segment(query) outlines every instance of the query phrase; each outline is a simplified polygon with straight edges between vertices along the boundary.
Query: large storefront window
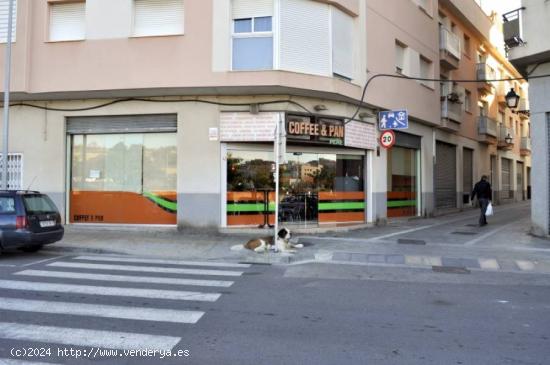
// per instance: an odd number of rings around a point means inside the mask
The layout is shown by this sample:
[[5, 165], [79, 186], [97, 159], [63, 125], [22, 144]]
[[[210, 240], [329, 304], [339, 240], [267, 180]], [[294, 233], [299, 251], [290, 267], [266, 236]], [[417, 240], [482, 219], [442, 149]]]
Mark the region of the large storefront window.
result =
[[176, 200], [176, 133], [134, 133], [130, 134], [104, 134], [72, 135], [70, 222], [133, 224], [176, 224], [177, 205]]
[[418, 200], [417, 199], [417, 150], [415, 149], [395, 146], [388, 150], [388, 177], [387, 184], [388, 188], [387, 197], [387, 217], [394, 217], [415, 216], [417, 213]]
[[[280, 166], [279, 219], [283, 223], [310, 225], [327, 223], [364, 222], [365, 218], [364, 212], [365, 206], [364, 179], [363, 156], [337, 154], [293, 152], [286, 155], [287, 163]], [[260, 225], [265, 223], [274, 224], [275, 184], [274, 180], [275, 164], [272, 152], [229, 151], [227, 161], [227, 225]]]

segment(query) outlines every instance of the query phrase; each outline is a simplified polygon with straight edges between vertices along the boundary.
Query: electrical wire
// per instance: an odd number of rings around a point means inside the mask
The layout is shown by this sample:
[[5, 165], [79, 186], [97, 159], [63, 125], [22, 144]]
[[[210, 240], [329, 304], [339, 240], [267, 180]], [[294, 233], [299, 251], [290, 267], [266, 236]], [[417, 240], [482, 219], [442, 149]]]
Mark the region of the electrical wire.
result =
[[366, 91], [370, 83], [375, 79], [381, 77], [386, 77], [391, 78], [413, 80], [418, 81], [441, 82], [464, 83], [494, 82], [500, 82], [511, 81], [535, 79], [541, 78], [550, 77], [550, 74], [539, 75], [535, 76], [523, 77], [500, 79], [451, 79], [429, 78], [415, 77], [403, 75], [391, 74], [375, 74], [367, 80], [363, 88], [362, 95], [358, 106], [355, 112], [351, 118], [346, 123], [355, 119], [360, 110], [364, 107], [364, 100], [366, 95]]
[[157, 99], [135, 98], [125, 98], [123, 99], [119, 99], [104, 103], [88, 107], [78, 108], [57, 108], [44, 106], [21, 102], [10, 104], [10, 107], [21, 106], [40, 109], [42, 110], [64, 112], [72, 112], [87, 111], [101, 108], [124, 102], [138, 101], [143, 102], [166, 103], [200, 103], [213, 105], [233, 107], [244, 106], [248, 107], [252, 104], [262, 105], [266, 105], [284, 103], [288, 103], [297, 106], [312, 115], [311, 111], [301, 104], [295, 101], [287, 99], [265, 101], [254, 103], [226, 103], [207, 100], [197, 99]]

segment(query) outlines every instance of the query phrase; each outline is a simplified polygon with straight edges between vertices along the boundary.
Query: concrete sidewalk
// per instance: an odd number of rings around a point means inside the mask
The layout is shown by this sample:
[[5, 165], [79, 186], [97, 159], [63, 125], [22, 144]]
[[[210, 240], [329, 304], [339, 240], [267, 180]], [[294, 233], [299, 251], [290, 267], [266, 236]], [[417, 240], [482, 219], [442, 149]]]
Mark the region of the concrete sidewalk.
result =
[[264, 253], [260, 254], [245, 250], [231, 250], [232, 246], [241, 245], [251, 238], [270, 234], [270, 229], [248, 234], [196, 233], [179, 232], [174, 229], [104, 229], [95, 227], [67, 226], [64, 240], [45, 248], [49, 252], [115, 254], [181, 259], [286, 264], [316, 261], [337, 263], [381, 265], [439, 266], [467, 267], [473, 269], [506, 270], [519, 270], [532, 267], [550, 272], [550, 242], [528, 235], [529, 225], [529, 203], [519, 203], [495, 207], [495, 216], [490, 218], [488, 226], [480, 228], [474, 225], [477, 220], [478, 210], [470, 210], [437, 218], [401, 220], [392, 221], [387, 226], [348, 231], [328, 232], [321, 235], [299, 235], [294, 238], [306, 246], [296, 254]]

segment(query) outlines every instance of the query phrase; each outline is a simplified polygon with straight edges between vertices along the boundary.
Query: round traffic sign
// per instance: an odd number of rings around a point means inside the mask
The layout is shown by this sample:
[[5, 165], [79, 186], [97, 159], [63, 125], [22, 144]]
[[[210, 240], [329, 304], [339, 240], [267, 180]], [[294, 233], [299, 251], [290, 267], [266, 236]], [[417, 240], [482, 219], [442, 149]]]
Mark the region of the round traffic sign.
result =
[[396, 142], [396, 138], [395, 134], [393, 130], [386, 130], [381, 133], [380, 138], [380, 142], [381, 146], [387, 149], [391, 148]]

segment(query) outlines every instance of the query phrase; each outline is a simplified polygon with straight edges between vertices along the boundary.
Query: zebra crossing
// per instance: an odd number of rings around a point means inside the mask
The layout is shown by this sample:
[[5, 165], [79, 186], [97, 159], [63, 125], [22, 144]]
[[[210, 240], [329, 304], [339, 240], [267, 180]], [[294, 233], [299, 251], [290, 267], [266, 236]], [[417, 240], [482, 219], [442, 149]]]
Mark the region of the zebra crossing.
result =
[[[214, 303], [223, 295], [223, 291], [230, 287], [250, 268], [250, 264], [155, 259], [109, 256], [84, 256], [66, 257], [46, 264], [39, 268], [24, 268], [0, 280], [0, 312], [7, 312], [15, 315], [0, 316], [0, 340], [48, 344], [52, 346], [68, 346], [128, 350], [156, 349], [163, 351], [171, 351], [181, 341], [181, 337], [169, 334], [147, 333], [150, 323], [179, 326], [196, 324], [206, 313], [200, 309], [200, 304]], [[75, 323], [73, 318], [83, 318], [102, 325], [100, 319], [129, 320], [139, 323], [138, 330], [128, 331], [123, 328], [88, 328], [62, 324]], [[42, 318], [67, 318], [62, 321], [56, 321], [55, 325], [13, 320], [25, 315], [37, 314]], [[0, 353], [0, 364], [41, 364], [27, 359], [13, 359]], [[129, 298], [139, 299], [139, 304], [128, 302]], [[170, 305], [178, 309], [165, 308]]]

